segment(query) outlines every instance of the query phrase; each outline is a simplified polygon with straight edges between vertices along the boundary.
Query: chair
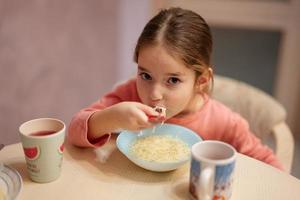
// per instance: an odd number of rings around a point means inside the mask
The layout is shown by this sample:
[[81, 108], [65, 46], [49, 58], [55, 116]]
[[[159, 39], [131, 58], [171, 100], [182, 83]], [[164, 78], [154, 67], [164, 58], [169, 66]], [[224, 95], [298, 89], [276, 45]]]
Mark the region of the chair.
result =
[[266, 144], [268, 140], [273, 139], [275, 142], [275, 148], [273, 147], [276, 155], [284, 167], [286, 171], [290, 173], [293, 159], [294, 145], [294, 141], [293, 136], [288, 126], [285, 121], [286, 119], [286, 112], [282, 105], [269, 95], [257, 88], [241, 81], [218, 75], [214, 75], [214, 87], [212, 91], [212, 97], [221, 102], [245, 118], [249, 123], [251, 131], [255, 134]]

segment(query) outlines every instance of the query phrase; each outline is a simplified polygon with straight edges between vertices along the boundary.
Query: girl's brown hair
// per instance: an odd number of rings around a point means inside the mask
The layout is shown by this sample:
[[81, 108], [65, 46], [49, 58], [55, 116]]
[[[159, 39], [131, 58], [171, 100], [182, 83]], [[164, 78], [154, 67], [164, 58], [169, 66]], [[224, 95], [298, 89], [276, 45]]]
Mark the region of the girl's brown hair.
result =
[[204, 73], [209, 73], [209, 76], [212, 76], [211, 64], [212, 42], [212, 37], [210, 29], [208, 25], [202, 17], [196, 13], [192, 11], [179, 8], [171, 8], [162, 10], [147, 23], [142, 32], [139, 38], [135, 49], [134, 60], [137, 62], [140, 50], [145, 47], [150, 46], [161, 45], [173, 56], [181, 59], [186, 66], [196, 71], [197, 77], [202, 75]]

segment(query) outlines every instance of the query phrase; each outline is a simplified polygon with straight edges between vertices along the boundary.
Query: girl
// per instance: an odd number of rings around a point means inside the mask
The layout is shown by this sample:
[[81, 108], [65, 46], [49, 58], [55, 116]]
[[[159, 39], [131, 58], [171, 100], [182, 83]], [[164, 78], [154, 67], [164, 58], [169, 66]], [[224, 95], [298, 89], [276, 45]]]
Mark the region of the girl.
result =
[[122, 84], [86, 109], [82, 110], [73, 117], [69, 129], [69, 141], [75, 145], [86, 147], [99, 147], [108, 141], [111, 133], [116, 132], [121, 129], [138, 130], [151, 127], [160, 121], [159, 114], [152, 108], [159, 106], [166, 108], [166, 122], [184, 126], [196, 132], [205, 140], [221, 140], [232, 145], [241, 153], [270, 164], [282, 170], [282, 166], [269, 148], [265, 146], [250, 132], [248, 124], [241, 116], [233, 112], [222, 104], [210, 98], [208, 94], [209, 88], [213, 81], [213, 71], [211, 67], [212, 39], [210, 28], [202, 17], [191, 11], [178, 8], [171, 8], [162, 11], [148, 22], [138, 40], [135, 50], [134, 58], [138, 65], [136, 77]]

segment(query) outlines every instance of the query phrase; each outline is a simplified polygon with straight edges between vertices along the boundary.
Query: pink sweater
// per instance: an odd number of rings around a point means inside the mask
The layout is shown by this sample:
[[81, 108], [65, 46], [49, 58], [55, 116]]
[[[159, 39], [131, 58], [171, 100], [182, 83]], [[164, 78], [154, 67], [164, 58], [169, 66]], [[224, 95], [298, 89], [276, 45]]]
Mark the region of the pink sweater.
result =
[[[203, 140], [219, 140], [230, 144], [235, 147], [238, 152], [272, 165], [280, 169], [284, 169], [273, 153], [271, 149], [263, 145], [257, 137], [249, 130], [249, 126], [246, 120], [242, 118], [239, 114], [233, 112], [221, 103], [206, 96], [204, 105], [195, 113], [179, 118], [173, 117], [165, 122], [168, 123], [181, 125], [195, 131]], [[72, 144], [83, 147], [99, 147], [109, 140], [111, 134], [109, 133], [94, 141], [90, 141], [87, 139], [88, 127], [88, 120], [93, 113], [104, 108], [123, 101], [129, 101], [142, 102], [138, 96], [136, 86], [136, 79], [132, 79], [120, 85], [101, 99], [93, 104], [91, 106], [80, 111], [74, 116], [70, 124], [68, 132], [68, 139]]]

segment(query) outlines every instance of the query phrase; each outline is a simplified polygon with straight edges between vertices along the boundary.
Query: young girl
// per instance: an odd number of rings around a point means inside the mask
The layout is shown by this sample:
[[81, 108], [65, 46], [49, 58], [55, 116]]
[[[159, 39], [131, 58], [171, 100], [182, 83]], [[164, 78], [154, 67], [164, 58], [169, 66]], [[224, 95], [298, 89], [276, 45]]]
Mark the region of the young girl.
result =
[[205, 140], [220, 140], [232, 145], [241, 153], [270, 164], [282, 170], [281, 165], [270, 149], [262, 144], [249, 129], [248, 123], [239, 115], [233, 112], [222, 104], [210, 98], [208, 94], [210, 86], [213, 82], [213, 71], [211, 67], [212, 39], [210, 28], [202, 17], [191, 11], [178, 8], [171, 8], [162, 11], [148, 22], [138, 40], [135, 51], [134, 58], [138, 65], [136, 77], [120, 85], [89, 107], [82, 110], [74, 116], [70, 124], [68, 140], [75, 145], [85, 147], [99, 147], [108, 141], [111, 133], [116, 132], [121, 129], [136, 130], [152, 127], [161, 119], [154, 120], [161, 114], [152, 109], [156, 106], [166, 107], [166, 123], [182, 125], [196, 132]]

